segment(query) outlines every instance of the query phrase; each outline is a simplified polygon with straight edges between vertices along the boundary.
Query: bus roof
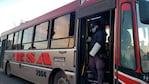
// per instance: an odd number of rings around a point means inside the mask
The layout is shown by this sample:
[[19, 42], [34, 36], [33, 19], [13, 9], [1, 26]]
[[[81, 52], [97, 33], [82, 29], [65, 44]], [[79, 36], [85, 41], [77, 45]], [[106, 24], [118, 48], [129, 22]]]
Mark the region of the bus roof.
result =
[[[52, 11], [47, 13], [32, 20], [28, 21], [26, 21], [26, 22], [21, 24], [18, 26], [11, 29], [7, 31], [2, 33], [1, 36], [4, 36], [14, 32], [28, 28], [41, 23], [57, 17], [63, 15], [67, 13], [69, 13], [76, 10], [80, 8], [86, 7], [87, 6], [98, 2], [99, 1], [103, 2], [101, 1], [107, 1], [112, 2], [110, 1], [114, 2], [116, 0], [76, 0], [66, 5], [64, 5], [64, 6]], [[84, 2], [81, 2], [82, 1]]]

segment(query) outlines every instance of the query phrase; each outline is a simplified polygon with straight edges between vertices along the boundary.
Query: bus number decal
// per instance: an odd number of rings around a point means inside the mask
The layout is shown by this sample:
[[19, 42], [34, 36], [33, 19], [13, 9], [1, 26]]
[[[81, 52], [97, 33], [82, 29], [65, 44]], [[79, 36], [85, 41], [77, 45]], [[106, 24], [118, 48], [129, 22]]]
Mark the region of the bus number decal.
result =
[[36, 71], [36, 76], [43, 77], [47, 78], [46, 77], [46, 72], [45, 71], [37, 70]]

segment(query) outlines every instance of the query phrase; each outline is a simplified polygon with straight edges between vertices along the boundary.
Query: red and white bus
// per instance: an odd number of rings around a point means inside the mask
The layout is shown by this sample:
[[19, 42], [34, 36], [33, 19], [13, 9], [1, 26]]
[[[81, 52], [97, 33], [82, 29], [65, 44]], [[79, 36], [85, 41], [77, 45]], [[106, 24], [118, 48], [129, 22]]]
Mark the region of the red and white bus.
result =
[[88, 36], [89, 32], [89, 27], [93, 21], [101, 21], [108, 35], [107, 34], [106, 45], [105, 43], [107, 56], [105, 58], [104, 78], [103, 82], [107, 84], [149, 84], [149, 0], [76, 0], [71, 3], [57, 9], [46, 14], [24, 23], [12, 29], [1, 34], [2, 45], [1, 56], [1, 64], [3, 68], [7, 75], [14, 75], [37, 84], [89, 84], [97, 81], [95, 81], [89, 78], [88, 61], [88, 44], [86, 40]]

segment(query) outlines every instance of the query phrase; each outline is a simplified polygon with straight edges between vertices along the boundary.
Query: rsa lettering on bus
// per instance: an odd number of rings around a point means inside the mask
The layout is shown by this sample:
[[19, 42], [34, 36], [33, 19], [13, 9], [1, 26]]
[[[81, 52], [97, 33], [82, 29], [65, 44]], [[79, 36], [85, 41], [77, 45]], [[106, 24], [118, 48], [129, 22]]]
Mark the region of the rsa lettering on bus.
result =
[[44, 52], [42, 53], [41, 54], [38, 58], [35, 57], [35, 53], [30, 52], [32, 53], [30, 53], [19, 52], [15, 53], [14, 54], [14, 60], [20, 62], [34, 63], [47, 65], [51, 65], [52, 63], [51, 58], [49, 54], [49, 53]]

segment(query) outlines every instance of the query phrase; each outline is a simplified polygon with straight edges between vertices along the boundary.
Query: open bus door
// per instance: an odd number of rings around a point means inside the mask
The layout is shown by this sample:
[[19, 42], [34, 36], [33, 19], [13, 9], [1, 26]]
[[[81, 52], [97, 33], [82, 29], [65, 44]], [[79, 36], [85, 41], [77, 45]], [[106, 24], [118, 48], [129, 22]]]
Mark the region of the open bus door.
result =
[[1, 67], [1, 58], [2, 60], [1, 55], [1, 37], [0, 40], [0, 69]]
[[0, 53], [1, 51], [0, 56], [0, 68], [3, 68], [3, 62], [4, 56], [4, 52], [6, 48], [6, 41], [7, 43], [6, 39], [4, 41], [3, 39], [1, 45], [1, 49]]
[[[114, 11], [112, 10], [108, 10], [110, 11], [106, 11], [99, 13], [84, 17], [79, 20], [80, 24], [79, 22], [79, 49], [78, 47], [79, 51], [79, 55], [77, 59], [78, 59], [77, 62], [77, 73], [78, 71], [77, 75], [76, 80], [77, 78], [77, 84], [86, 84], [97, 83], [97, 80], [94, 79], [95, 77], [90, 70], [88, 65], [89, 59], [89, 42], [88, 44], [87, 39], [90, 34], [90, 27], [94, 21], [98, 21], [102, 22], [102, 27], [105, 28], [106, 33], [108, 34], [107, 37], [105, 44], [106, 48], [106, 54], [107, 54], [105, 58], [104, 76], [103, 82], [109, 84], [113, 83], [113, 46], [112, 48], [113, 44], [113, 34], [114, 18]], [[109, 26], [107, 29], [106, 26], [109, 25]]]
[[79, 50], [78, 54], [79, 55], [75, 58], [79, 60], [76, 60], [76, 66], [77, 64], [76, 69], [77, 67], [76, 71], [77, 69], [76, 73], [77, 71], [76, 76], [76, 84], [88, 84], [87, 78], [87, 74], [85, 74], [85, 71], [87, 67], [86, 66], [86, 61], [84, 60], [86, 56], [86, 53], [84, 53], [86, 50], [86, 25], [82, 25], [85, 24], [86, 24], [86, 18], [83, 18], [79, 20], [79, 30], [78, 35], [79, 33], [79, 37], [78, 44], [79, 42], [78, 48], [78, 52]]

